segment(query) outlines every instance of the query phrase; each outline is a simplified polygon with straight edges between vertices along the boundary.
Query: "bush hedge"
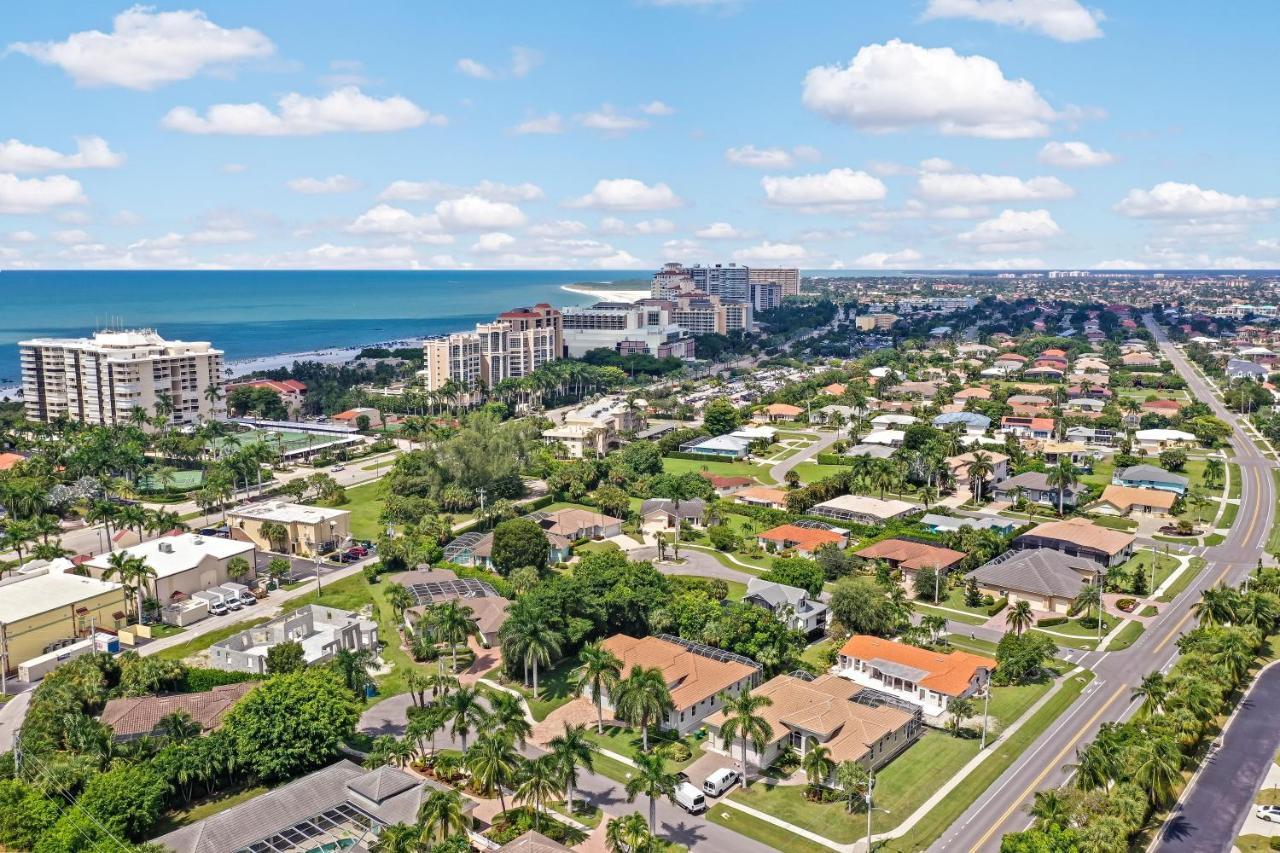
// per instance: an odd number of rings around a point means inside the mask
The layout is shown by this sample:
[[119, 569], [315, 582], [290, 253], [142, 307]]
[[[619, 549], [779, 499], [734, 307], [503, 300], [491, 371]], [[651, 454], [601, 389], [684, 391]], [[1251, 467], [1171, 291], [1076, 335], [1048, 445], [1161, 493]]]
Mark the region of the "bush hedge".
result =
[[1067, 617], [1063, 616], [1059, 616], [1055, 617], [1047, 617], [1036, 620], [1036, 626], [1042, 628], [1065, 624], [1069, 621]]
[[1008, 600], [1006, 596], [997, 600], [987, 608], [987, 616], [994, 616], [1001, 612], [1008, 604]]

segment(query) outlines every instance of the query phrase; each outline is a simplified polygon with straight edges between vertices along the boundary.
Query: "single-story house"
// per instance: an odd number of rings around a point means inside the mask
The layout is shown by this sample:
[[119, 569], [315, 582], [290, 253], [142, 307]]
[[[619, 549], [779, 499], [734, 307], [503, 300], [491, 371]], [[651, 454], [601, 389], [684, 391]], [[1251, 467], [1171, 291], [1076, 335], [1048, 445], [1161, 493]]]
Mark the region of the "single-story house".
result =
[[1156, 429], [1139, 430], [1134, 433], [1134, 439], [1140, 447], [1150, 450], [1162, 450], [1172, 448], [1194, 448], [1200, 443], [1194, 434], [1176, 429]]
[[750, 477], [740, 476], [724, 476], [706, 472], [700, 472], [704, 479], [708, 480], [718, 495], [724, 497], [746, 487], [754, 486], [756, 481]]
[[1266, 380], [1269, 371], [1263, 366], [1250, 361], [1232, 358], [1228, 360], [1225, 369], [1226, 376], [1230, 380], [1244, 379], [1261, 382]]
[[[1010, 478], [996, 486], [995, 493], [997, 500], [1013, 502], [1021, 489], [1022, 497], [1033, 503], [1058, 508], [1058, 488], [1049, 484], [1047, 474], [1043, 472], [1029, 471]], [[1063, 489], [1063, 507], [1073, 507], [1085, 488], [1077, 484]]]
[[772, 403], [754, 412], [753, 420], [769, 423], [792, 421], [805, 412], [803, 408], [783, 403]]
[[887, 413], [878, 415], [870, 420], [870, 424], [874, 430], [888, 430], [900, 427], [910, 426], [918, 422], [918, 418], [912, 415], [897, 413]]
[[990, 426], [991, 422], [989, 417], [978, 413], [963, 411], [952, 413], [944, 413], [933, 418], [932, 423], [935, 428], [944, 429], [953, 424], [958, 424], [962, 426], [965, 433], [972, 434], [984, 434]]
[[685, 442], [680, 445], [681, 452], [735, 460], [743, 458], [748, 455], [751, 441], [747, 439], [739, 438], [728, 435], [720, 436], [705, 436]]
[[1014, 547], [1020, 549], [1047, 548], [1063, 552], [1068, 555], [1086, 557], [1106, 567], [1118, 565], [1132, 556], [1135, 537], [1129, 533], [1099, 526], [1081, 518], [1072, 518], [1065, 520], [1046, 522], [1019, 536], [1014, 541]]
[[905, 433], [903, 430], [891, 429], [874, 430], [861, 438], [861, 442], [864, 444], [880, 445], [892, 447], [897, 447], [901, 446], [905, 439]]
[[993, 659], [961, 651], [942, 653], [868, 635], [854, 635], [840, 649], [834, 673], [856, 683], [907, 701], [921, 708], [926, 718], [939, 723], [953, 699], [970, 697], [982, 690], [998, 664]]
[[919, 519], [920, 524], [932, 532], [937, 533], [955, 532], [965, 528], [969, 528], [981, 530], [990, 529], [1002, 534], [1010, 533], [1023, 522], [1000, 516], [989, 516], [978, 518], [967, 516], [948, 516], [939, 514], [927, 513]]
[[824, 631], [828, 623], [829, 613], [827, 605], [810, 597], [805, 589], [752, 577], [748, 582], [743, 602], [767, 609], [791, 628], [807, 635]]
[[845, 455], [854, 457], [863, 456], [879, 459], [887, 459], [892, 457], [894, 452], [894, 448], [887, 445], [861, 443], [847, 450]]
[[1001, 432], [1023, 438], [1048, 439], [1052, 437], [1055, 429], [1055, 420], [1050, 417], [1008, 415], [1001, 419]]
[[1169, 515], [1178, 496], [1172, 492], [1164, 490], [1131, 487], [1111, 484], [1105, 487], [1099, 499], [1090, 510], [1096, 513], [1111, 515], [1128, 515], [1135, 511], [1139, 513]]
[[621, 535], [623, 520], [595, 511], [573, 507], [551, 512], [537, 512], [530, 515], [549, 535], [562, 536], [573, 541], [585, 539], [603, 539]]
[[803, 527], [792, 524], [784, 524], [757, 534], [757, 541], [762, 548], [772, 547], [777, 550], [790, 550], [806, 556], [811, 556], [823, 547], [834, 545], [839, 548], [845, 548], [848, 540], [847, 534], [834, 530], [815, 527]]
[[1146, 464], [1141, 464], [1128, 467], [1113, 475], [1112, 484], [1136, 488], [1157, 489], [1173, 492], [1180, 495], [1185, 494], [1189, 486], [1189, 478], [1168, 471], [1157, 466]]
[[836, 404], [829, 404], [811, 412], [809, 421], [815, 424], [825, 424], [832, 423], [838, 415], [843, 423], [848, 423], [858, 416], [858, 410], [852, 406]]
[[809, 514], [871, 526], [901, 518], [923, 509], [919, 504], [895, 499], [884, 500], [872, 497], [859, 495], [843, 495], [817, 504], [810, 508]]
[[785, 509], [787, 492], [781, 489], [761, 486], [752, 486], [738, 491], [733, 497], [740, 503], [755, 506], [762, 506], [774, 509]]
[[1084, 587], [1096, 580], [1100, 567], [1096, 562], [1085, 557], [1067, 555], [1055, 550], [1040, 548], [1032, 549], [1007, 552], [968, 574], [977, 583], [979, 591], [999, 599], [1007, 597], [1011, 606], [1024, 599], [1035, 610], [1049, 613], [1066, 614]]
[[1093, 458], [1087, 447], [1083, 442], [1073, 441], [1056, 441], [1050, 440], [1043, 443], [1041, 447], [1041, 453], [1046, 463], [1051, 466], [1056, 465], [1063, 458], [1068, 458], [1075, 467], [1082, 468], [1088, 468], [1092, 466]]
[[701, 499], [689, 499], [680, 501], [677, 509], [675, 501], [663, 498], [647, 499], [642, 504], [640, 513], [643, 527], [648, 530], [670, 530], [677, 527], [677, 513], [681, 523], [687, 523], [695, 527], [703, 527], [707, 503]]
[[[601, 645], [622, 660], [622, 678], [626, 677], [635, 666], [661, 669], [674, 707], [659, 723], [660, 727], [684, 733], [696, 728], [708, 716], [721, 709], [724, 695], [755, 687], [760, 683], [762, 668], [758, 663], [747, 658], [700, 644], [664, 635], [636, 638], [621, 633], [603, 640]], [[605, 712], [611, 712], [614, 707], [607, 690], [601, 699]]]
[[963, 552], [927, 543], [901, 538], [893, 538], [879, 541], [857, 551], [854, 555], [867, 560], [882, 560], [894, 569], [901, 570], [909, 582], [920, 569], [930, 569], [943, 573], [948, 572], [957, 566], [966, 556]]
[[[809, 679], [783, 673], [752, 690], [753, 695], [768, 697], [772, 701], [758, 710], [760, 715], [767, 723], [771, 734], [760, 750], [748, 741], [746, 757], [749, 764], [761, 768], [771, 766], [785, 749], [792, 748], [801, 757], [818, 744], [828, 750], [828, 756], [837, 766], [846, 761], [858, 762], [871, 771], [880, 768], [918, 739], [922, 731], [921, 714], [878, 701], [869, 694], [860, 698], [863, 688], [849, 680], [828, 674]], [[718, 712], [705, 720], [711, 735], [706, 742], [709, 749], [734, 757], [741, 757], [741, 743], [736, 740], [726, 747], [719, 733], [727, 719], [723, 712]]]
[[100, 722], [112, 728], [114, 741], [126, 741], [158, 735], [161, 721], [170, 714], [181, 712], [189, 716], [202, 732], [208, 732], [218, 728], [226, 712], [247, 693], [258, 685], [256, 680], [216, 686], [208, 691], [157, 696], [151, 695], [108, 699], [100, 716]]
[[[974, 452], [970, 451], [952, 457], [948, 457], [945, 461], [959, 491], [966, 491], [971, 489], [970, 483], [969, 468], [975, 457]], [[992, 471], [985, 479], [985, 483], [998, 484], [1008, 479], [1008, 469], [1009, 457], [1002, 453], [983, 451], [988, 458]]]

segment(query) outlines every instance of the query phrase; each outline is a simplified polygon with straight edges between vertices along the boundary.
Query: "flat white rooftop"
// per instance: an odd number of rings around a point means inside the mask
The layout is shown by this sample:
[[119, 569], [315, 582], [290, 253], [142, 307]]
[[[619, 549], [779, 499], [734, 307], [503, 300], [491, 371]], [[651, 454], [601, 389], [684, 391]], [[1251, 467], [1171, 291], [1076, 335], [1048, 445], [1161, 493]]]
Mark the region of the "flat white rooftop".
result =
[[77, 575], [56, 572], [25, 577], [0, 586], [0, 624], [12, 624], [37, 615], [75, 604], [89, 598], [121, 589], [121, 584]]
[[264, 521], [274, 521], [284, 523], [294, 523], [315, 524], [349, 515], [350, 511], [277, 501], [270, 501], [246, 506], [228, 512], [228, 516]]
[[[253, 543], [187, 533], [174, 536], [165, 536], [123, 549], [132, 556], [143, 558], [156, 573], [157, 578], [163, 578], [195, 568], [208, 554], [219, 560], [247, 554], [256, 548]], [[97, 569], [109, 568], [109, 554], [100, 554], [87, 564]]]

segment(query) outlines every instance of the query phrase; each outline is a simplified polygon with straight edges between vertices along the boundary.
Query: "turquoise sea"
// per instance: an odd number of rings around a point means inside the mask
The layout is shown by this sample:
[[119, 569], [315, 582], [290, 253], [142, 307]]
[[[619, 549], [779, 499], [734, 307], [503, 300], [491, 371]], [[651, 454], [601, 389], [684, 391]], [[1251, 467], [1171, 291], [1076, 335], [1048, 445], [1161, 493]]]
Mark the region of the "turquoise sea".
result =
[[104, 327], [151, 327], [170, 339], [209, 340], [226, 352], [229, 361], [416, 338], [463, 329], [513, 307], [543, 302], [559, 305], [591, 304], [593, 298], [560, 289], [565, 284], [645, 278], [643, 271], [17, 271], [0, 272], [0, 388], [18, 383], [17, 341], [40, 336], [76, 337]]

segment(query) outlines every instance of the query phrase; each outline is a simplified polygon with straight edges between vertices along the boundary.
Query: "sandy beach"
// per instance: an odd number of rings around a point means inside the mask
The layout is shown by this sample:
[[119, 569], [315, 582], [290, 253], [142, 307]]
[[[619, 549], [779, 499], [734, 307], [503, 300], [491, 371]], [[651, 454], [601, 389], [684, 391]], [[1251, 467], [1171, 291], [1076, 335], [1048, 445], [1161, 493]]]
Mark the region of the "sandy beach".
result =
[[561, 289], [573, 293], [595, 297], [601, 301], [633, 303], [651, 295], [649, 290], [629, 289], [623, 290], [591, 287], [582, 285], [562, 285]]

